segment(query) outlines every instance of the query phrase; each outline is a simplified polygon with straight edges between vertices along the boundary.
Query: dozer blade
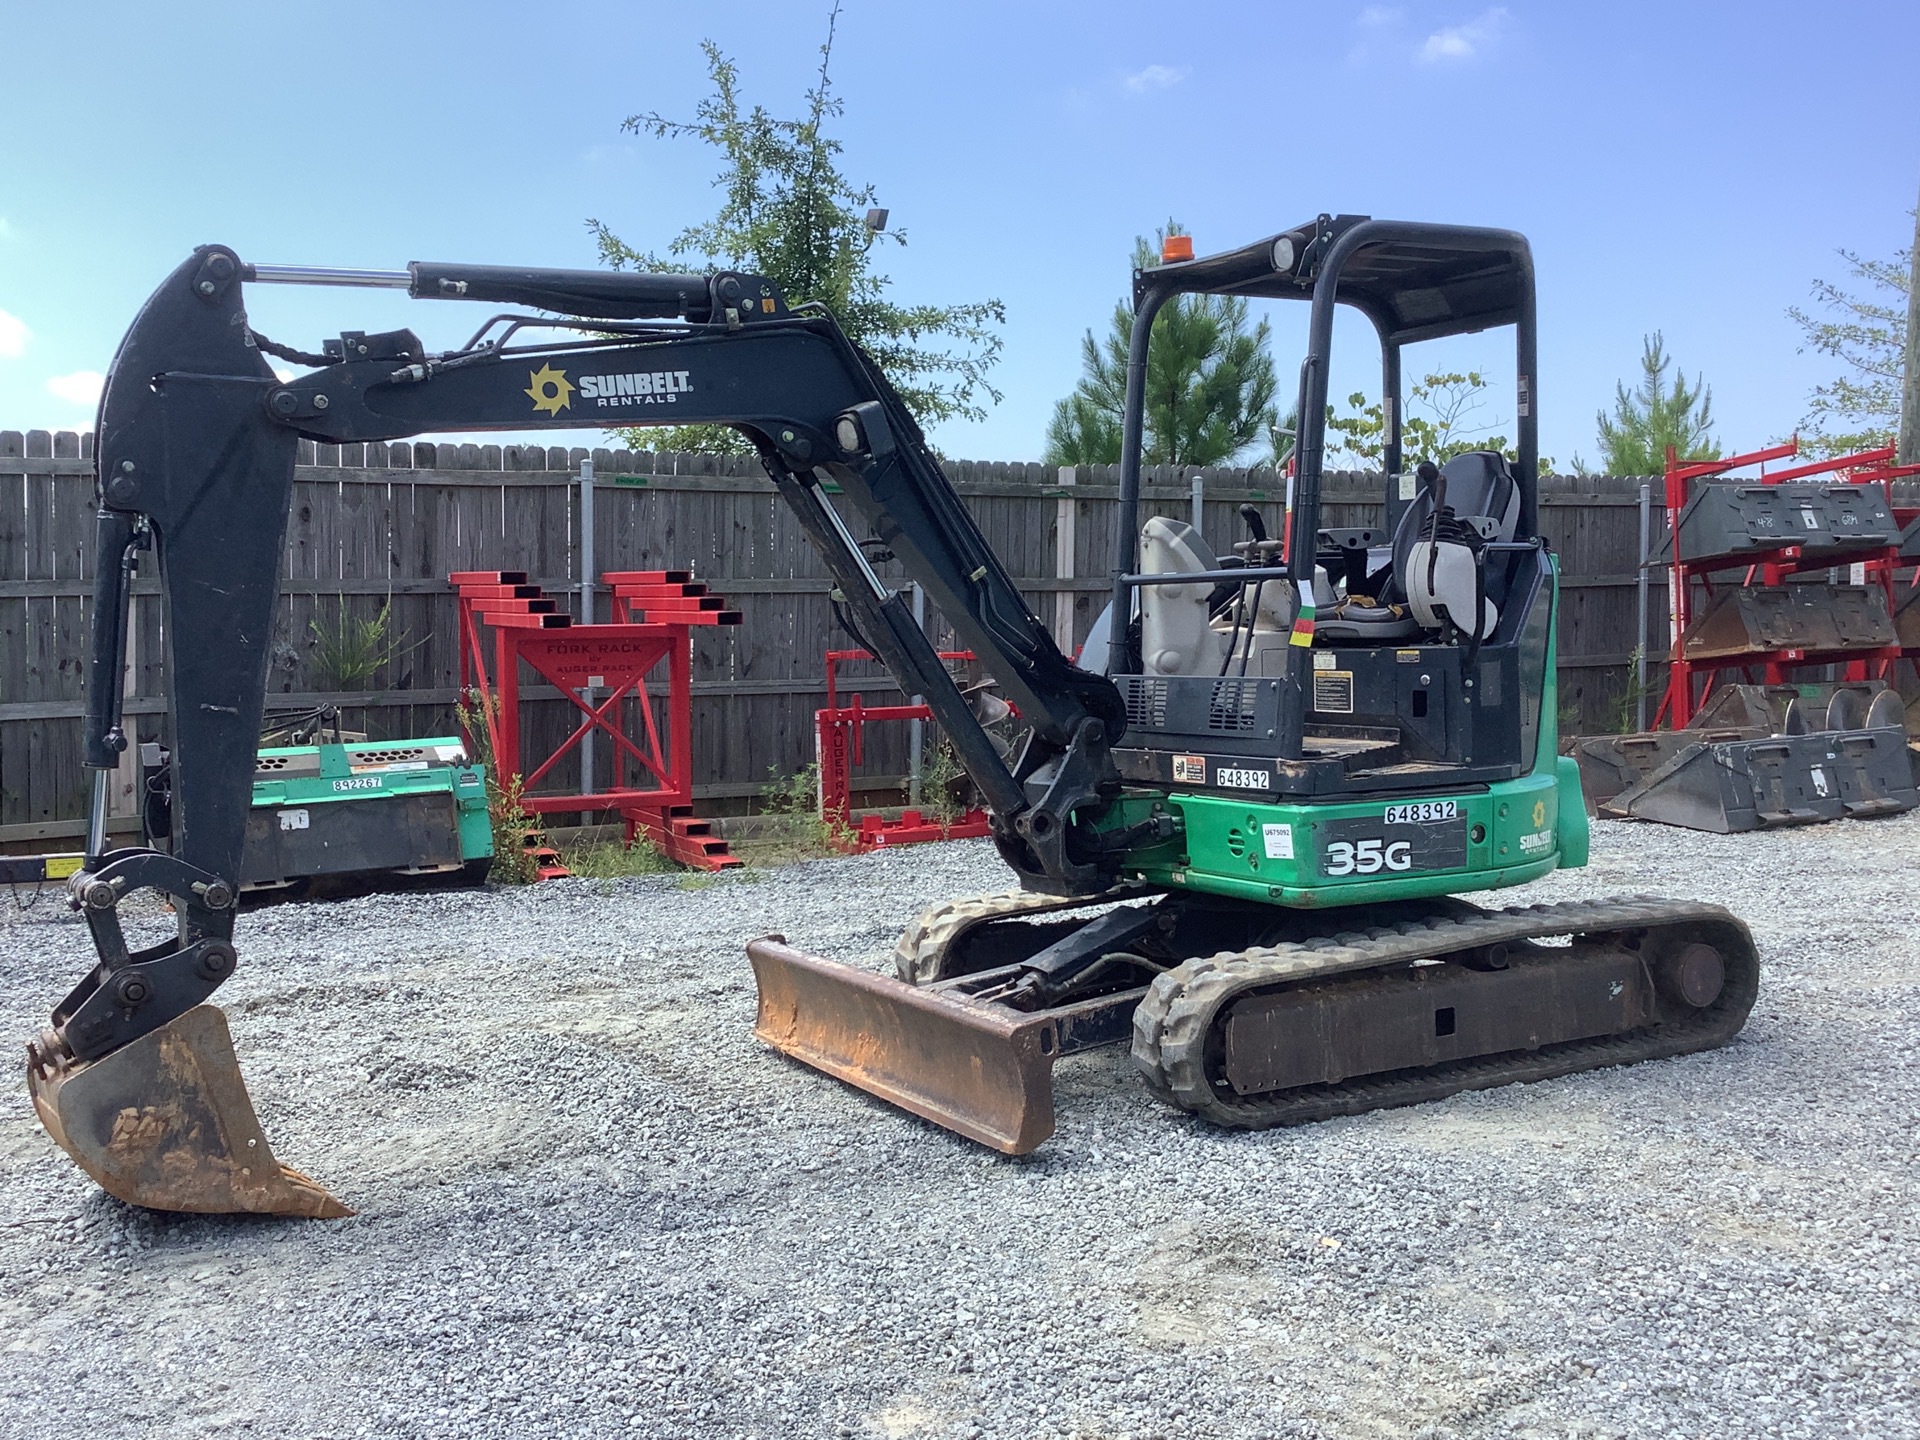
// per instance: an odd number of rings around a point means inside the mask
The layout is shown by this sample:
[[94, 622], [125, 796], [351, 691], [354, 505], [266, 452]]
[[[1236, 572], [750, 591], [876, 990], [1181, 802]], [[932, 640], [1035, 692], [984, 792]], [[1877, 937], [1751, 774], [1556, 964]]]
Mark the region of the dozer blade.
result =
[[920, 989], [889, 976], [833, 962], [789, 947], [779, 935], [748, 943], [759, 994], [756, 1036], [776, 1049], [952, 1131], [1009, 1155], [1029, 1154], [1054, 1132], [1052, 1070], [1060, 1049], [1058, 1020], [967, 1001], [935, 990]]
[[314, 1180], [276, 1162], [261, 1130], [238, 1067], [224, 1012], [206, 1003], [99, 1059], [79, 1063], [51, 1058], [30, 1045], [28, 1083], [36, 1110], [52, 1138], [106, 1191], [124, 1202], [160, 1210], [203, 1213], [259, 1213], [315, 1218], [338, 1218], [353, 1214]]

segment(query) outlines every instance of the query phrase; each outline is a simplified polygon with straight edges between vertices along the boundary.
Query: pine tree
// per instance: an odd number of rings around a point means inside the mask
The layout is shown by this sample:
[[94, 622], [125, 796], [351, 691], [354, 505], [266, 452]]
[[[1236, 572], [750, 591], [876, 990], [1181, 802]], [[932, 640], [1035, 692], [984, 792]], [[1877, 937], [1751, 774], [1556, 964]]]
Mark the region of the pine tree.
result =
[[[1155, 318], [1149, 355], [1142, 455], [1147, 464], [1211, 465], [1229, 462], [1253, 445], [1271, 443], [1278, 380], [1268, 348], [1270, 328], [1264, 319], [1249, 328], [1248, 301], [1234, 297], [1183, 295], [1168, 301]], [[1072, 394], [1057, 403], [1046, 433], [1045, 460], [1050, 465], [1114, 463], [1120, 459], [1127, 361], [1134, 312], [1124, 301], [1116, 306], [1105, 341], [1086, 331], [1082, 344], [1083, 375]], [[1136, 239], [1134, 265], [1140, 269], [1158, 262], [1159, 243]], [[1184, 232], [1171, 221], [1157, 239]]]
[[1659, 331], [1643, 339], [1642, 374], [1639, 384], [1629, 393], [1623, 381], [1617, 385], [1613, 418], [1600, 411], [1596, 416], [1602, 473], [1632, 476], [1658, 475], [1665, 471], [1667, 446], [1673, 446], [1682, 460], [1717, 458], [1721, 452], [1712, 435], [1711, 392], [1701, 376], [1690, 386], [1679, 371], [1669, 386], [1665, 377], [1671, 361], [1664, 351], [1663, 337]]
[[[627, 117], [621, 129], [659, 139], [693, 139], [716, 149], [723, 160], [715, 185], [726, 197], [714, 218], [681, 231], [666, 246], [671, 260], [629, 245], [599, 219], [587, 220], [604, 264], [642, 271], [737, 268], [773, 280], [790, 304], [819, 301], [875, 360], [924, 426], [951, 419], [978, 420], [1003, 397], [986, 379], [1000, 354], [1004, 307], [998, 299], [946, 305], [900, 305], [886, 297], [890, 279], [874, 270], [872, 247], [879, 239], [904, 246], [907, 233], [899, 228], [868, 229], [867, 217], [878, 195], [873, 185], [854, 185], [840, 170], [841, 143], [827, 132], [845, 108], [832, 89], [830, 68], [839, 4], [831, 11], [817, 74], [799, 119], [777, 119], [759, 105], [743, 110], [737, 68], [711, 39], [702, 44], [714, 93], [701, 101], [691, 122], [651, 113]], [[724, 426], [691, 426], [668, 431], [638, 430], [624, 436], [630, 444], [729, 451], [746, 448], [737, 433]]]

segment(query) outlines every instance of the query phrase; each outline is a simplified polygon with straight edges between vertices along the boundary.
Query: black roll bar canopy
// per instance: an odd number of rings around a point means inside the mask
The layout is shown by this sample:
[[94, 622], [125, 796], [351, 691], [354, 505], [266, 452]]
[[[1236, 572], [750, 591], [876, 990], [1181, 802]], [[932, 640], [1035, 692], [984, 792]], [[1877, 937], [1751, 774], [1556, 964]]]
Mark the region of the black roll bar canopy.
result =
[[[1335, 302], [1359, 309], [1373, 321], [1384, 343], [1398, 345], [1517, 323], [1534, 287], [1528, 242], [1516, 232], [1485, 228], [1388, 221], [1348, 215], [1327, 217], [1231, 251], [1137, 271], [1133, 293], [1137, 307], [1148, 294], [1163, 291], [1311, 301], [1331, 279]], [[1351, 236], [1337, 268], [1328, 264], [1335, 243]]]
[[[1129, 576], [1135, 567], [1147, 355], [1153, 320], [1165, 302], [1184, 292], [1308, 302], [1312, 306], [1299, 390], [1296, 472], [1289, 523], [1289, 567], [1296, 582], [1310, 585], [1318, 527], [1334, 307], [1348, 304], [1371, 319], [1382, 345], [1385, 470], [1392, 475], [1401, 469], [1401, 349], [1408, 344], [1508, 325], [1515, 326], [1517, 451], [1513, 474], [1521, 499], [1519, 534], [1538, 534], [1537, 320], [1532, 252], [1524, 236], [1509, 230], [1321, 214], [1314, 220], [1234, 250], [1139, 270], [1134, 277], [1135, 318], [1130, 345], [1122, 455], [1120, 510], [1113, 571], [1115, 618], [1130, 614]], [[1298, 757], [1300, 707], [1282, 705], [1281, 755]], [[1108, 674], [1128, 670], [1127, 626], [1116, 621], [1111, 630]], [[1290, 648], [1288, 686], [1297, 688], [1304, 663]]]

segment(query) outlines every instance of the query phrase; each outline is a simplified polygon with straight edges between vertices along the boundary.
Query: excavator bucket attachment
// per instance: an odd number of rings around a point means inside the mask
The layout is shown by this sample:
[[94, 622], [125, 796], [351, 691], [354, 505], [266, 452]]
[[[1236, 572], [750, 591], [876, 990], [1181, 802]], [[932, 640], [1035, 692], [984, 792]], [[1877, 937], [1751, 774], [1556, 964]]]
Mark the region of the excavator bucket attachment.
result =
[[1732, 587], [1722, 590], [1682, 638], [1682, 653], [1689, 661], [1766, 654], [1779, 650], [1834, 651], [1884, 647], [1898, 643], [1885, 593], [1875, 586], [1810, 585]]
[[1700, 743], [1761, 738], [1773, 733], [1769, 728], [1731, 725], [1708, 730], [1638, 732], [1622, 735], [1582, 737], [1571, 742], [1570, 751], [1578, 766], [1582, 788], [1590, 813], [1598, 812], [1623, 792], [1639, 784], [1689, 747]]
[[30, 1045], [28, 1083], [36, 1110], [49, 1133], [104, 1190], [126, 1203], [162, 1210], [203, 1213], [257, 1213], [313, 1218], [340, 1218], [354, 1213], [312, 1179], [276, 1162], [261, 1130], [238, 1067], [224, 1012], [205, 1003], [99, 1059], [77, 1063], [52, 1057]]
[[781, 936], [769, 936], [747, 944], [760, 996], [755, 1036], [780, 1051], [952, 1131], [1009, 1155], [1029, 1154], [1054, 1132], [1052, 1071], [1060, 1049], [1058, 1019], [973, 1002], [936, 990], [920, 989], [889, 976], [833, 962], [789, 947]]
[[1920, 804], [1900, 729], [1828, 731], [1741, 741], [1695, 743], [1600, 807], [1603, 814], [1649, 820], [1723, 834], [1848, 818], [1865, 818], [1904, 812]]

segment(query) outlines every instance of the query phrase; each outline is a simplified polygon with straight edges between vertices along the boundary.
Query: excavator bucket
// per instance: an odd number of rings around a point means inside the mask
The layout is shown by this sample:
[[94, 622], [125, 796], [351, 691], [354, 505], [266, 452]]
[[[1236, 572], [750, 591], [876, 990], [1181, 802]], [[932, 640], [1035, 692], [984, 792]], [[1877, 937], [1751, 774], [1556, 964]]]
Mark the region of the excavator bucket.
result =
[[204, 1003], [98, 1060], [73, 1063], [30, 1046], [28, 1082], [34, 1105], [49, 1134], [108, 1193], [125, 1202], [154, 1209], [198, 1213], [255, 1213], [336, 1219], [353, 1214], [314, 1180], [277, 1162], [261, 1130], [238, 1067], [224, 1012]]
[[1773, 732], [1765, 727], [1728, 725], [1709, 730], [1639, 732], [1622, 735], [1582, 737], [1571, 742], [1570, 751], [1577, 763], [1584, 796], [1591, 814], [1601, 810], [1623, 792], [1641, 783], [1691, 746], [1705, 742], [1762, 738]]
[[1059, 1021], [1051, 1014], [1027, 1014], [913, 986], [889, 976], [833, 962], [789, 947], [781, 936], [769, 936], [747, 944], [760, 996], [755, 1036], [776, 1049], [948, 1129], [1009, 1155], [1029, 1154], [1054, 1132], [1052, 1070], [1060, 1049]]
[[1782, 649], [1830, 651], [1878, 648], [1898, 643], [1885, 593], [1875, 586], [1811, 585], [1730, 587], [1721, 591], [1682, 638], [1682, 653], [1689, 661], [1765, 654]]
[[1649, 820], [1723, 834], [1848, 818], [1864, 818], [1901, 813], [1920, 805], [1901, 730], [1891, 728], [1787, 734], [1754, 740], [1695, 743], [1600, 807], [1603, 814]]

